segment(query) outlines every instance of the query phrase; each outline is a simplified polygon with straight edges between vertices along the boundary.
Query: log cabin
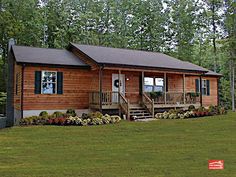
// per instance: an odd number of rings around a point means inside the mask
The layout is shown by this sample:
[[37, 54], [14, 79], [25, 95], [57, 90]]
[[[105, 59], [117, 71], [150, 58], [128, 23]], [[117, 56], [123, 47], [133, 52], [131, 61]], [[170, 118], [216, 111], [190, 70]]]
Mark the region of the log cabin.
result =
[[62, 49], [40, 48], [14, 45], [10, 45], [8, 59], [8, 93], [7, 108], [8, 126], [18, 123], [21, 118], [36, 115], [45, 110], [52, 114], [55, 110], [64, 112], [68, 109], [75, 109], [78, 115], [96, 110], [103, 112], [118, 113], [129, 119], [133, 116], [137, 118], [152, 118], [156, 112], [167, 109], [180, 108], [187, 108], [191, 105], [197, 107], [201, 106], [218, 105], [219, 99], [219, 95], [218, 90], [220, 74], [214, 72], [186, 61], [182, 61], [162, 53], [146, 51], [77, 44], [70, 43], [66, 49]]

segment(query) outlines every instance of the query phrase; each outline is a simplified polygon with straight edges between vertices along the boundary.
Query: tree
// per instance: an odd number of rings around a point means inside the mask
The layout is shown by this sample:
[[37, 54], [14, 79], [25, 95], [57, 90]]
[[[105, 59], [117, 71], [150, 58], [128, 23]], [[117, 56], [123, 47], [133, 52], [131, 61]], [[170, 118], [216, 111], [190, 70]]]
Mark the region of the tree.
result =
[[232, 109], [234, 112], [235, 110], [235, 70], [236, 52], [236, 1], [234, 0], [229, 0], [225, 2], [227, 12], [226, 21], [226, 26], [228, 33], [229, 54], [230, 58], [230, 71], [231, 89]]
[[209, 18], [211, 26], [211, 35], [213, 48], [214, 62], [214, 71], [217, 72], [217, 66], [218, 68], [217, 59], [217, 51], [216, 40], [218, 39], [219, 35], [219, 31], [217, 30], [221, 24], [221, 16], [220, 11], [222, 10], [222, 6], [223, 2], [222, 0], [210, 0], [206, 1], [208, 6], [207, 6], [209, 10]]

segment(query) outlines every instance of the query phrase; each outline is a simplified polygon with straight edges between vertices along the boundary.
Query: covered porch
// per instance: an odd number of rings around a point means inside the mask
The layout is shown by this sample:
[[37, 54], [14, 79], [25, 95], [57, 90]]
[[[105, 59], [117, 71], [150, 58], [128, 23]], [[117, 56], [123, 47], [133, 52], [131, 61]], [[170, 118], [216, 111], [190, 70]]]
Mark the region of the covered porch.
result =
[[198, 73], [189, 73], [164, 71], [143, 71], [145, 70], [139, 71], [137, 70], [100, 68], [98, 77], [99, 79], [98, 90], [93, 91], [89, 93], [89, 103], [90, 109], [95, 109], [101, 111], [107, 109], [117, 109], [121, 112], [125, 114], [129, 117], [129, 113], [131, 108], [139, 105], [145, 108], [154, 116], [155, 111], [158, 111], [158, 109], [179, 108], [186, 108], [190, 105], [193, 105], [198, 108], [201, 104], [202, 100], [201, 88], [199, 93], [196, 92], [196, 85], [195, 80], [197, 79], [201, 80], [201, 75]]

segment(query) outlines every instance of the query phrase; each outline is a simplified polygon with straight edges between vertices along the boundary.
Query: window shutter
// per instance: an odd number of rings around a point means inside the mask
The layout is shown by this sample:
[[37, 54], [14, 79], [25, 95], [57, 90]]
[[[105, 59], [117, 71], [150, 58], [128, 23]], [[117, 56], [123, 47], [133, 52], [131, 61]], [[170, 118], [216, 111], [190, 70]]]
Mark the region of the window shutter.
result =
[[35, 71], [35, 94], [41, 94], [41, 71]]
[[57, 72], [57, 94], [63, 94], [63, 73], [61, 72]]
[[196, 93], [200, 93], [199, 86], [200, 88], [199, 83], [199, 79], [195, 79], [196, 92]]
[[139, 94], [142, 95], [142, 88], [143, 90], [142, 81], [142, 76], [140, 74], [139, 79]]
[[166, 77], [166, 92], [168, 92], [168, 77]]
[[210, 93], [210, 81], [208, 80], [206, 81], [207, 87], [207, 94], [209, 97]]

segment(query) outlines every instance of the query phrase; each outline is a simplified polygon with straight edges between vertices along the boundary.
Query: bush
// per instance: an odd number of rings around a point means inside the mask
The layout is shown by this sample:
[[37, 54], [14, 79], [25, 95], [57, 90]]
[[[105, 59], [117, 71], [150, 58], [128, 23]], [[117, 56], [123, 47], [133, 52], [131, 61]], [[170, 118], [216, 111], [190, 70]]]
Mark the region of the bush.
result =
[[[99, 112], [96, 112], [88, 114], [83, 114], [82, 117], [74, 116], [69, 116], [66, 114], [66, 115], [61, 112], [57, 111], [52, 114], [53, 115], [48, 115], [46, 111], [42, 111], [40, 114], [40, 116], [33, 116], [21, 119], [20, 124], [21, 125], [75, 125], [79, 126], [94, 125], [99, 125], [112, 123], [116, 123], [120, 122], [121, 118], [118, 116], [111, 116], [107, 114], [104, 115]], [[70, 113], [69, 114], [74, 112], [72, 111], [70, 111], [66, 113]]]
[[160, 91], [156, 91], [158, 92], [150, 92], [150, 95], [151, 99], [155, 99], [161, 96], [162, 96], [163, 93]]
[[68, 109], [66, 112], [67, 116], [71, 116], [75, 117], [76, 115], [75, 110], [73, 109]]
[[48, 118], [49, 115], [47, 111], [44, 111], [40, 112], [39, 116], [43, 117], [44, 118]]
[[88, 114], [84, 113], [83, 113], [81, 117], [83, 119], [88, 119], [90, 116]]
[[176, 110], [171, 110], [167, 112], [166, 110], [164, 113], [157, 113], [155, 116], [156, 118], [161, 119], [182, 119], [191, 118], [195, 116], [195, 115], [194, 111], [190, 111]]
[[189, 111], [191, 111], [195, 110], [195, 106], [194, 105], [190, 105], [188, 108]]
[[99, 125], [103, 124], [103, 122], [101, 118], [95, 118], [91, 119], [92, 120], [88, 123], [91, 125]]
[[20, 125], [42, 125], [46, 124], [47, 120], [46, 118], [39, 116], [29, 116], [31, 117], [24, 118], [20, 120]]
[[83, 119], [85, 120], [82, 120], [81, 125], [84, 126], [88, 125], [89, 122], [91, 122], [87, 119]]
[[102, 115], [102, 120], [104, 124], [109, 124], [111, 121], [111, 116], [107, 114], [106, 113], [103, 117]]
[[121, 118], [119, 116], [115, 115], [114, 116], [110, 116], [111, 120], [110, 122], [113, 123], [117, 123], [121, 121]]
[[57, 111], [53, 113], [51, 117], [54, 118], [59, 118], [64, 117], [64, 113], [60, 112], [61, 111]]

